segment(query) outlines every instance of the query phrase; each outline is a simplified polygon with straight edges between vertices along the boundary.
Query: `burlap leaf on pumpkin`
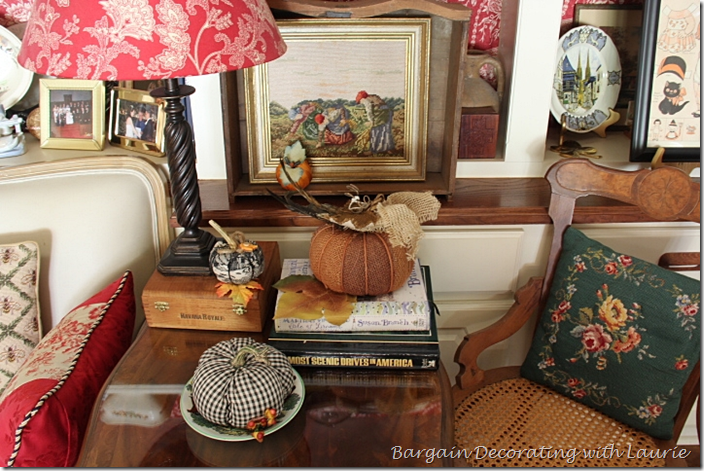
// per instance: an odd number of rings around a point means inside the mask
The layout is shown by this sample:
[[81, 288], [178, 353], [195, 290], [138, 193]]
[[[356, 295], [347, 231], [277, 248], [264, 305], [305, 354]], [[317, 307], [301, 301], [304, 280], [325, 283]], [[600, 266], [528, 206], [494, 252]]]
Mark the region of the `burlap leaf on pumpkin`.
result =
[[422, 193], [418, 192], [397, 192], [388, 196], [386, 201], [376, 207], [376, 212], [379, 218], [375, 226], [375, 232], [386, 232], [393, 246], [403, 246], [406, 250], [406, 254], [409, 260], [414, 259], [419, 246], [419, 242], [424, 236], [421, 224], [430, 220], [436, 219], [441, 205], [437, 198], [429, 192]]

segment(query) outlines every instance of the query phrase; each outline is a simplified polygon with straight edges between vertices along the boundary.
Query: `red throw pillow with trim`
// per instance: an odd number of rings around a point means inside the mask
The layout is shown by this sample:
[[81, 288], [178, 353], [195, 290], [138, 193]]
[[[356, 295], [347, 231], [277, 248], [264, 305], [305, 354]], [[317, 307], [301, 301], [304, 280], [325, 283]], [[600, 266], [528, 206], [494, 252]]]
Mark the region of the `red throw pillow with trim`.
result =
[[3, 466], [44, 467], [71, 467], [75, 466], [93, 406], [104, 383], [131, 343], [135, 319], [135, 300], [132, 274], [128, 271], [120, 278], [70, 312], [37, 345], [25, 363], [15, 375], [0, 399], [0, 461]]

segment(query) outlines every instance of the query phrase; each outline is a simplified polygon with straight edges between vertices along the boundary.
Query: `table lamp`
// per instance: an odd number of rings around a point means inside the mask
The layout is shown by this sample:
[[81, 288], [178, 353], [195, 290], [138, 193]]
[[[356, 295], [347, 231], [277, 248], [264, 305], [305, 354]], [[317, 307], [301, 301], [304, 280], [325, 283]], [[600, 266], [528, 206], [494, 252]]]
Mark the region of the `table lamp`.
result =
[[[118, 80], [165, 80], [165, 87], [154, 90], [151, 95], [165, 100], [166, 121], [164, 135], [171, 185], [171, 194], [176, 218], [183, 231], [169, 246], [158, 265], [158, 270], [165, 275], [206, 275], [210, 273], [208, 257], [215, 240], [214, 235], [200, 229], [201, 207], [196, 166], [196, 157], [192, 129], [183, 116], [182, 98], [195, 92], [193, 87], [179, 84], [177, 78], [225, 72], [249, 67], [276, 59], [287, 50], [266, 0], [59, 0], [35, 0], [17, 61], [28, 70], [55, 77], [113, 81]], [[214, 102], [213, 110], [221, 110], [221, 105]]]

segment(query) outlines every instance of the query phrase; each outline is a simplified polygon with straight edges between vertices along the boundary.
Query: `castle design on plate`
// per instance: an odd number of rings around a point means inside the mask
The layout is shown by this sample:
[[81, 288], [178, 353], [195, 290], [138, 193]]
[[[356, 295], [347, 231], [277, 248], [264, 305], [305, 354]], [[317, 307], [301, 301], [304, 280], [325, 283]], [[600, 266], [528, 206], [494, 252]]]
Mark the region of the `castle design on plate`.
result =
[[609, 117], [609, 109], [615, 103], [605, 103], [618, 96], [621, 83], [620, 61], [610, 38], [601, 30], [593, 27], [578, 27], [565, 34], [560, 44], [559, 57], [554, 78], [555, 99], [563, 109], [567, 122], [568, 129], [580, 132], [585, 132], [597, 127]]

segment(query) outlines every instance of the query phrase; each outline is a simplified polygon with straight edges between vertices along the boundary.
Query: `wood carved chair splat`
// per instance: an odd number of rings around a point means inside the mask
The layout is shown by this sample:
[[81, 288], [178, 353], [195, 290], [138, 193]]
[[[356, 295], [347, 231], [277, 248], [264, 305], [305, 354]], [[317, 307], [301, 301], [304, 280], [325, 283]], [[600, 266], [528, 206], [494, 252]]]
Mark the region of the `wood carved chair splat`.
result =
[[[511, 336], [541, 312], [546, 303], [562, 248], [563, 235], [571, 223], [577, 198], [589, 196], [604, 197], [635, 205], [654, 220], [700, 222], [700, 185], [678, 168], [668, 167], [631, 172], [601, 167], [586, 159], [567, 159], [554, 164], [545, 174], [552, 191], [549, 212], [554, 228], [550, 252], [544, 277], [533, 277], [515, 293], [515, 302], [506, 314], [491, 326], [465, 336], [455, 354], [455, 361], [461, 366], [453, 390], [455, 409], [455, 433], [458, 448], [465, 448], [468, 442], [487, 447], [526, 448], [530, 442], [530, 427], [539, 427], [542, 436], [557, 437], [564, 441], [576, 431], [582, 444], [589, 444], [589, 434], [614, 434], [614, 439], [637, 444], [645, 448], [673, 449], [691, 409], [699, 394], [700, 374], [698, 360], [684, 386], [679, 409], [675, 417], [674, 436], [670, 440], [655, 439], [538, 384], [521, 377], [519, 365], [485, 370], [479, 367], [477, 359], [487, 348]], [[665, 459], [573, 461], [569, 466], [619, 466], [684, 465], [670, 454]], [[700, 270], [699, 253], [678, 253], [662, 255], [658, 265], [668, 268]], [[512, 459], [507, 461], [482, 462], [467, 460], [473, 465], [564, 466], [565, 461], [538, 461]], [[530, 426], [531, 414], [545, 415]], [[501, 431], [505, 421], [509, 426], [510, 432]]]

